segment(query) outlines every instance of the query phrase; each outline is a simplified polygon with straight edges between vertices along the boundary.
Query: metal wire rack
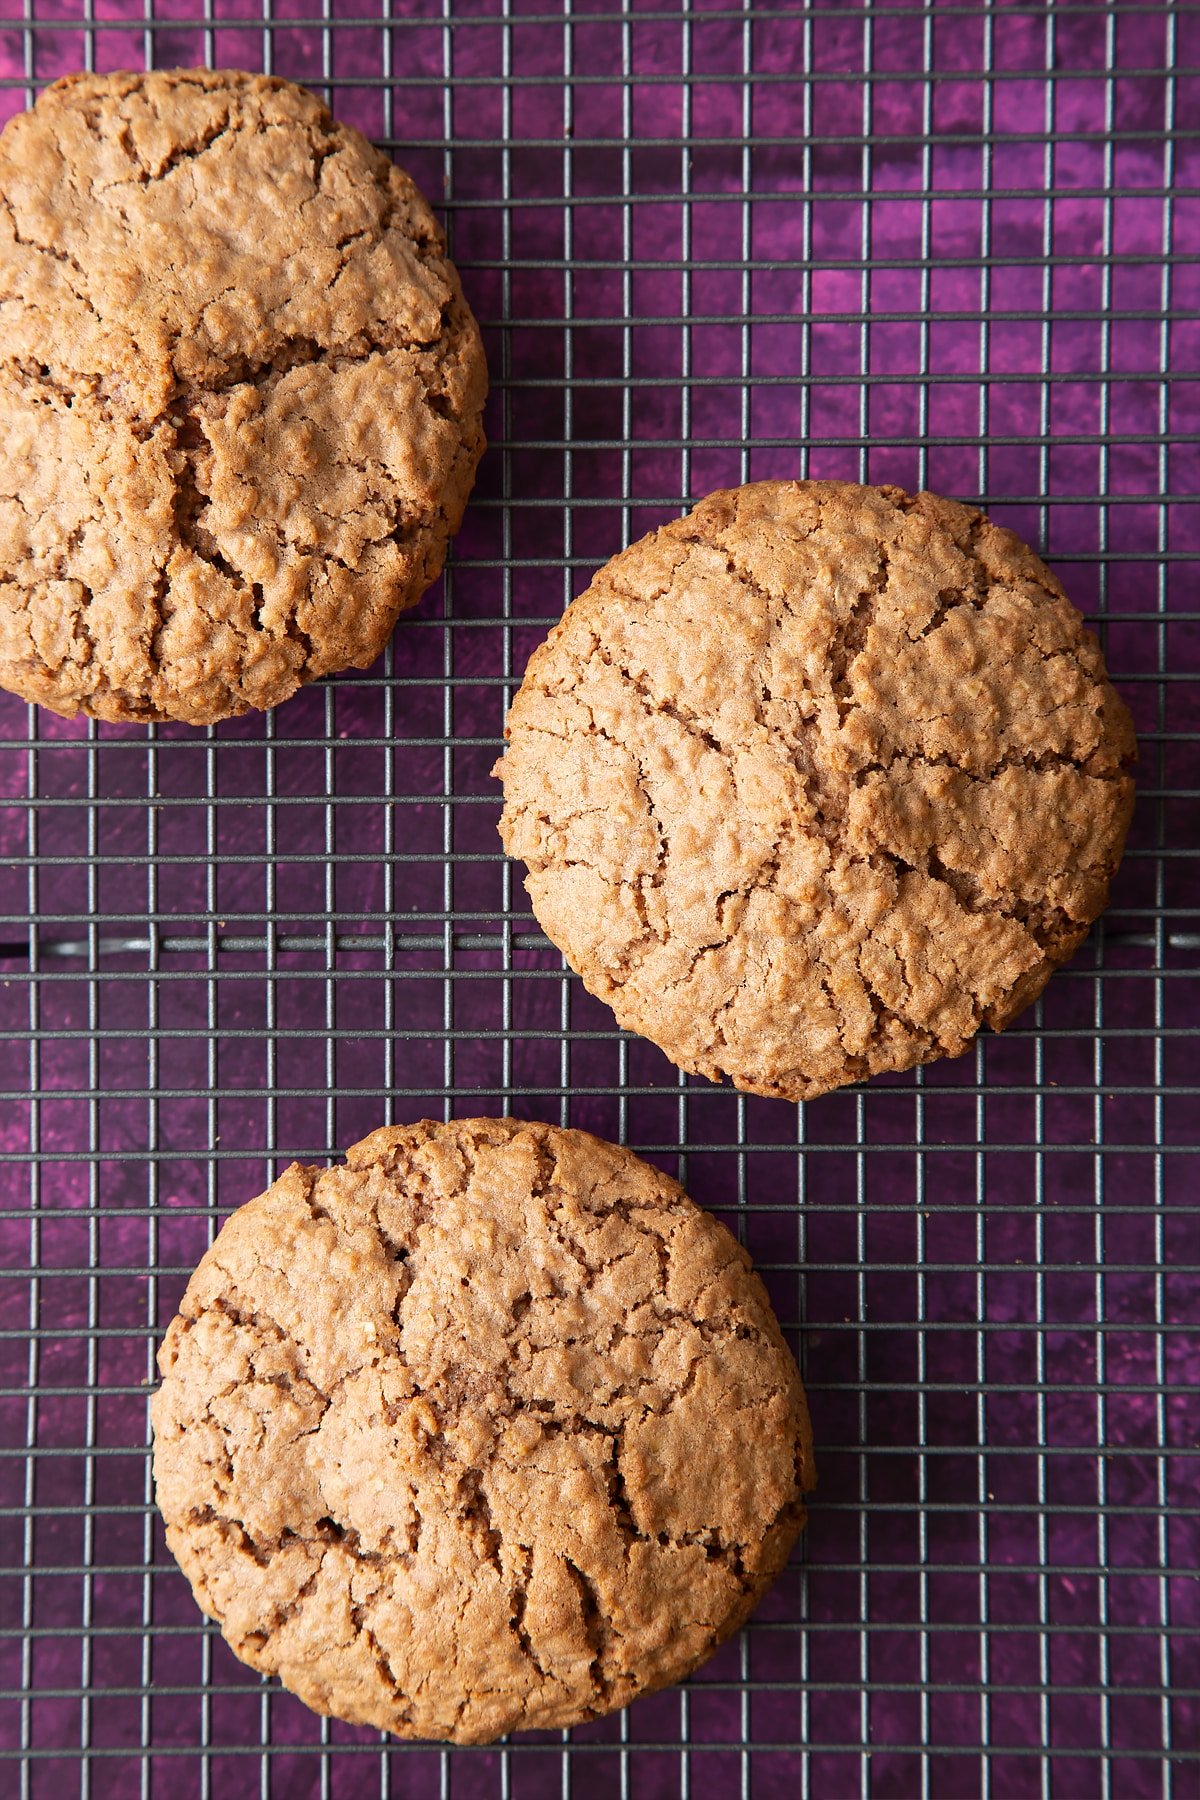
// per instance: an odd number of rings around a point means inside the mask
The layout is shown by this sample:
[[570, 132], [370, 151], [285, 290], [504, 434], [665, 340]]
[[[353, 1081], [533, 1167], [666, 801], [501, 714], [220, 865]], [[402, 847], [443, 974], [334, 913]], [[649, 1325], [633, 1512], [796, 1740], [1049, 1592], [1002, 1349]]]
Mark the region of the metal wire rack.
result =
[[[1200, 505], [1196, 503], [1200, 258], [1200, 15], [1190, 4], [909, 3], [550, 5], [543, 0], [122, 0], [0, 0], [0, 107], [7, 116], [71, 69], [214, 62], [302, 78], [404, 161], [444, 213], [493, 368], [489, 455], [444, 583], [401, 628], [381, 665], [211, 731], [66, 724], [0, 695], [1, 1492], [3, 1789], [25, 1795], [518, 1796], [1140, 1796], [1196, 1793], [1199, 1528], [1196, 1482], [1198, 1087], [1191, 1041], [1200, 1002]], [[319, 1161], [383, 1121], [477, 1110], [561, 1119], [625, 1141], [669, 1168], [744, 1235], [805, 1360], [823, 1477], [804, 1547], [752, 1625], [687, 1686], [578, 1732], [453, 1753], [320, 1721], [242, 1668], [201, 1620], [162, 1543], [149, 1488], [145, 1408], [155, 1342], [217, 1221], [295, 1157]], [[1141, 731], [1140, 809], [1110, 915], [1033, 1013], [962, 1060], [794, 1108], [679, 1079], [654, 1049], [621, 1036], [545, 946], [494, 836], [502, 711], [531, 646], [612, 550], [719, 483], [796, 472], [904, 482], [976, 498], [1041, 546], [1100, 629]]]

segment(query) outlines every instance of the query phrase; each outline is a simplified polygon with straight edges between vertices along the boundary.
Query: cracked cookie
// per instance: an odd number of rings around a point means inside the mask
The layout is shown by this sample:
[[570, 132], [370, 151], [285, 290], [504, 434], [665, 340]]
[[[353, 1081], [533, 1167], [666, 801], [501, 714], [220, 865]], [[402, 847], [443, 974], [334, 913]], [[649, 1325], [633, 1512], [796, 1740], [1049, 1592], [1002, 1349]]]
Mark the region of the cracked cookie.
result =
[[65, 716], [203, 723], [278, 703], [311, 678], [374, 661], [399, 617], [438, 576], [481, 456], [486, 372], [479, 334], [431, 211], [407, 175], [295, 84], [242, 72], [79, 75], [57, 82], [0, 133], [0, 684]]
[[267, 1192], [233, 1214], [195, 1272], [158, 1355], [163, 1381], [152, 1402], [155, 1483], [171, 1551], [239, 1658], [276, 1675], [315, 1710], [408, 1736], [482, 1742], [515, 1729], [570, 1726], [685, 1676], [742, 1623], [785, 1560], [805, 1517], [803, 1493], [813, 1485], [811, 1436], [799, 1374], [745, 1251], [674, 1182], [627, 1151], [580, 1132], [507, 1119], [383, 1128], [349, 1150], [344, 1167], [291, 1167]]
[[508, 719], [501, 832], [507, 852], [528, 864], [527, 886], [538, 921], [589, 989], [684, 1069], [764, 1095], [806, 1100], [850, 1081], [963, 1052], [984, 1022], [999, 1030], [1035, 998], [1105, 905], [1132, 809], [1134, 740], [1128, 711], [1108, 682], [1099, 647], [1053, 575], [1021, 541], [974, 509], [925, 494], [831, 482], [765, 482], [720, 492], [611, 560], [532, 657]]

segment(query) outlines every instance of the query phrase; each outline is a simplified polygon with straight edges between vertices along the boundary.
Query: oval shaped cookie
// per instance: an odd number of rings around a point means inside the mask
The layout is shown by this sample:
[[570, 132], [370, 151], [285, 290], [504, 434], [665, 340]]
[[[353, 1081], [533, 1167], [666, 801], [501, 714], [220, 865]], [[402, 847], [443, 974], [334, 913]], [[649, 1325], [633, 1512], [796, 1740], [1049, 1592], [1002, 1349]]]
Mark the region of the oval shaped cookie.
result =
[[305, 90], [282, 80], [230, 71], [180, 70], [139, 75], [78, 75], [56, 83], [0, 134], [0, 685], [68, 716], [203, 723], [277, 703], [313, 677], [372, 662], [398, 618], [438, 576], [481, 456], [486, 371], [478, 332], [431, 211], [408, 177]]
[[686, 1674], [744, 1620], [785, 1559], [804, 1518], [803, 1491], [813, 1483], [811, 1437], [799, 1374], [744, 1250], [673, 1182], [628, 1152], [579, 1132], [501, 1119], [384, 1128], [350, 1150], [344, 1167], [290, 1168], [268, 1192], [233, 1214], [198, 1267], [158, 1355], [164, 1382], [152, 1401], [155, 1483], [172, 1553], [238, 1656], [281, 1680], [316, 1710], [406, 1735], [480, 1742], [517, 1728], [565, 1726], [607, 1712]]
[[826, 482], [765, 482], [718, 494], [611, 560], [533, 656], [508, 718], [501, 831], [508, 853], [525, 861], [535, 917], [590, 989], [684, 1069], [761, 1094], [804, 1100], [859, 1078], [962, 1052], [984, 1022], [1000, 1029], [1034, 999], [1104, 906], [1132, 810], [1130, 715], [1108, 682], [1099, 648], [1055, 578], [1026, 546], [973, 509], [928, 495]]

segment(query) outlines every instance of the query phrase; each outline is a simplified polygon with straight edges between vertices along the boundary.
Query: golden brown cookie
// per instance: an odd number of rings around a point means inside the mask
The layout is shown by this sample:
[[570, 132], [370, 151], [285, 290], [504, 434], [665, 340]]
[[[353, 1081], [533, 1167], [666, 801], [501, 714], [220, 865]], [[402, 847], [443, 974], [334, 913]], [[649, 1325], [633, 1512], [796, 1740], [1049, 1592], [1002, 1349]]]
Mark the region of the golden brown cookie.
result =
[[1039, 994], [1053, 969], [1073, 954], [1105, 903], [1131, 814], [1134, 743], [1129, 713], [1108, 682], [1099, 648], [1053, 575], [1023, 543], [975, 510], [931, 495], [829, 482], [766, 482], [719, 493], [610, 561], [533, 656], [508, 719], [501, 832], [508, 852], [528, 863], [527, 887], [537, 919], [590, 989], [683, 1068], [758, 1093], [800, 1100], [870, 1075], [962, 1052], [984, 1021], [999, 1030]]
[[805, 1518], [803, 1492], [813, 1485], [811, 1435], [799, 1375], [745, 1251], [671, 1180], [630, 1153], [583, 1133], [506, 1119], [383, 1128], [350, 1150], [345, 1167], [291, 1167], [269, 1191], [234, 1213], [197, 1269], [158, 1355], [164, 1382], [152, 1401], [157, 1495], [172, 1553], [238, 1656], [281, 1680], [316, 1710], [409, 1736], [481, 1742], [517, 1728], [569, 1726], [685, 1676], [743, 1621], [783, 1562]]
[[57, 82], [0, 134], [0, 684], [67, 716], [202, 723], [277, 703], [313, 677], [373, 661], [397, 620], [439, 574], [481, 456], [486, 371], [478, 332], [431, 212], [409, 178], [301, 87], [244, 72], [183, 71], [77, 76]]

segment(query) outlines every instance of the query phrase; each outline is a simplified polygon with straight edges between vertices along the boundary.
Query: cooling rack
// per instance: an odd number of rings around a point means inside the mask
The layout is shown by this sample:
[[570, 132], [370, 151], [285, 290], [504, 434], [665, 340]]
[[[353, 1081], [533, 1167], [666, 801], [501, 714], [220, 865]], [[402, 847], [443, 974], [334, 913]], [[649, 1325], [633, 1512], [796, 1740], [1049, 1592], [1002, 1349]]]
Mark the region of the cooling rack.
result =
[[[26, 1795], [592, 1797], [1183, 1796], [1197, 1792], [1197, 1271], [1200, 958], [1200, 507], [1197, 503], [1200, 17], [1192, 5], [1108, 4], [551, 5], [530, 0], [0, 0], [0, 110], [11, 115], [60, 72], [205, 62], [297, 76], [405, 162], [443, 213], [491, 358], [490, 451], [447, 573], [372, 671], [309, 689], [273, 713], [202, 730], [67, 724], [0, 695], [0, 1135], [3, 1790]], [[688, 1685], [586, 1728], [473, 1751], [404, 1745], [317, 1718], [240, 1666], [199, 1616], [165, 1549], [151, 1500], [145, 1419], [154, 1345], [218, 1220], [295, 1157], [320, 1160], [382, 1122], [494, 1109], [580, 1125], [626, 1142], [676, 1174], [748, 1242], [806, 1367], [822, 1478], [805, 1543], [750, 1627]], [[502, 711], [529, 651], [600, 560], [719, 483], [794, 474], [892, 480], [976, 499], [1041, 547], [1102, 636], [1141, 733], [1140, 805], [1110, 914], [1031, 1014], [963, 1059], [793, 1108], [682, 1079], [652, 1047], [621, 1036], [540, 937], [495, 835]]]

